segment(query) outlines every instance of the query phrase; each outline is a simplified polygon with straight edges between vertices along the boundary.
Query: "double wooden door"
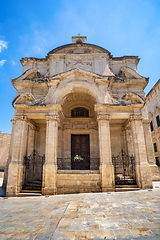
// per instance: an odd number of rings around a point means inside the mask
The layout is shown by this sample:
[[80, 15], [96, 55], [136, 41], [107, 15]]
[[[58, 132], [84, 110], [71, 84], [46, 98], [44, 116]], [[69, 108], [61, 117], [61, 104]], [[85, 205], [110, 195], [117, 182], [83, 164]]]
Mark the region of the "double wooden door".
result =
[[[72, 134], [71, 137], [71, 169], [76, 170], [89, 170], [90, 168], [90, 147], [89, 134], [83, 134], [78, 135]], [[73, 160], [76, 155], [80, 156], [84, 159], [80, 161], [75, 161]]]

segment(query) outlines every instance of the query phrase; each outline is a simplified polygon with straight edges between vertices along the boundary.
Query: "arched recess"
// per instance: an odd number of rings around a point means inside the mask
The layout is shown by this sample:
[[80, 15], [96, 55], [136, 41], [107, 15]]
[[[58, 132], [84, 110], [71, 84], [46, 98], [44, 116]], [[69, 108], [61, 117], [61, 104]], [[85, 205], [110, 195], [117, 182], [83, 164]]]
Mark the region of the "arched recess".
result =
[[81, 107], [85, 108], [89, 110], [89, 116], [92, 117], [94, 116], [94, 105], [97, 103], [104, 103], [104, 96], [100, 90], [97, 87], [86, 82], [70, 82], [72, 83], [67, 83], [58, 87], [54, 93], [54, 94], [49, 93], [46, 99], [46, 102], [48, 101], [47, 99], [48, 98], [50, 101], [50, 103], [59, 104], [62, 106], [63, 112], [66, 117], [71, 117], [71, 109], [75, 108], [76, 107]]
[[79, 82], [75, 81], [77, 82], [72, 82], [64, 84], [65, 85], [60, 85], [53, 94], [51, 90], [46, 97], [45, 103], [46, 102], [47, 104], [48, 100], [51, 105], [51, 103], [56, 104], [62, 104], [64, 97], [71, 93], [78, 92], [76, 93], [81, 92], [82, 94], [84, 93], [89, 95], [95, 99], [96, 103], [104, 103], [104, 96], [102, 92], [95, 86], [89, 83], [85, 82]]

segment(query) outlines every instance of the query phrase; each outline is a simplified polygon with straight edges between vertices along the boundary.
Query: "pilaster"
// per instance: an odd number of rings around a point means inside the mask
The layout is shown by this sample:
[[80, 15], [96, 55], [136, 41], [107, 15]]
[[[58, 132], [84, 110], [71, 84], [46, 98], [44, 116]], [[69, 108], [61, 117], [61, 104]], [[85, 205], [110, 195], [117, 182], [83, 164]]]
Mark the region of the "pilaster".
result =
[[134, 151], [135, 161], [135, 165], [137, 181], [137, 185], [143, 189], [148, 189], [153, 187], [152, 184], [151, 173], [149, 165], [147, 159], [147, 155], [145, 141], [143, 125], [142, 120], [143, 119], [141, 115], [137, 114], [130, 116], [132, 135], [133, 139]]
[[56, 179], [57, 169], [57, 159], [58, 131], [58, 127], [59, 117], [57, 112], [55, 112], [54, 115], [52, 115], [46, 116], [47, 125], [46, 130], [46, 146], [45, 163], [43, 167], [43, 174], [42, 193], [45, 195], [53, 195], [57, 193]]
[[99, 138], [100, 156], [100, 168], [101, 180], [101, 184], [102, 192], [110, 191], [114, 191], [115, 185], [114, 172], [114, 168], [112, 163], [111, 148], [110, 129], [109, 121], [110, 117], [111, 116], [107, 114], [103, 112], [104, 113], [99, 112], [101, 113], [98, 113], [97, 117], [99, 132]]
[[27, 141], [27, 135], [28, 129], [27, 120], [26, 116], [15, 116], [14, 120], [12, 122], [14, 130], [12, 133], [13, 134], [12, 139], [10, 153], [8, 171], [8, 176], [6, 194], [8, 196], [17, 196], [19, 192], [20, 192], [22, 187], [23, 169], [23, 159], [26, 153]]

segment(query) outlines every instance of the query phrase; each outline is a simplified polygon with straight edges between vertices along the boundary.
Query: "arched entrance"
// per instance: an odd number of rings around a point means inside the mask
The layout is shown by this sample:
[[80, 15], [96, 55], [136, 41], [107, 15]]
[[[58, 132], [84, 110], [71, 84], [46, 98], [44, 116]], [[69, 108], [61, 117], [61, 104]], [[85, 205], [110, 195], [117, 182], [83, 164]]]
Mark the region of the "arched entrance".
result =
[[59, 101], [62, 107], [63, 115], [64, 116], [62, 129], [59, 129], [59, 139], [58, 146], [59, 144], [58, 161], [58, 169], [65, 170], [63, 169], [70, 170], [99, 170], [99, 145], [98, 130], [98, 126], [94, 109], [96, 103], [96, 99], [83, 88], [75, 88], [74, 91], [67, 94], [62, 97]]

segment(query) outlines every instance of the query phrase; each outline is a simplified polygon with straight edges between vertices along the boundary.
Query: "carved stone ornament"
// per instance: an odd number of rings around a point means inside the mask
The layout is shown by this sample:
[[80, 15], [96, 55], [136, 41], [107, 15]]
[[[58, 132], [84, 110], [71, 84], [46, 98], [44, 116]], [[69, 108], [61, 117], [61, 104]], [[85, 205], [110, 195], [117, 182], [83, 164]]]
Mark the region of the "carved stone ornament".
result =
[[130, 92], [126, 93], [122, 98], [123, 102], [128, 105], [129, 104], [143, 104], [146, 102], [141, 98], [143, 97], [141, 97], [137, 94]]
[[110, 93], [107, 91], [105, 97], [105, 103], [107, 104], [111, 104], [115, 105], [116, 104], [120, 104], [120, 102], [112, 97]]
[[72, 126], [73, 129], [87, 129], [88, 128], [88, 124], [85, 122], [86, 123], [82, 122], [75, 122], [77, 123], [73, 123]]
[[92, 64], [92, 62], [84, 59], [85, 60], [81, 59], [74, 60], [71, 59], [67, 62], [66, 63], [67, 68], [69, 66], [73, 66], [76, 67], [74, 66], [81, 64], [79, 65], [84, 65], [91, 66]]
[[30, 93], [26, 93], [28, 92], [24, 93], [20, 95], [19, 95], [14, 99], [12, 103], [14, 105], [12, 106], [21, 105], [34, 105], [32, 104], [36, 101], [35, 100], [34, 96]]

